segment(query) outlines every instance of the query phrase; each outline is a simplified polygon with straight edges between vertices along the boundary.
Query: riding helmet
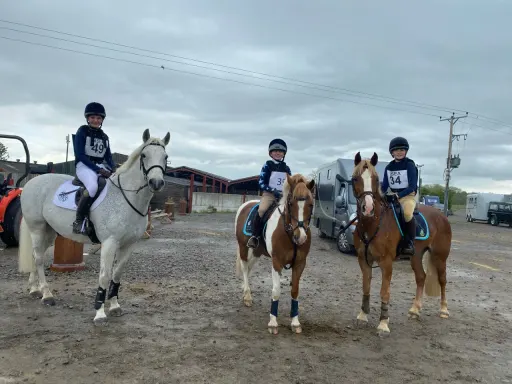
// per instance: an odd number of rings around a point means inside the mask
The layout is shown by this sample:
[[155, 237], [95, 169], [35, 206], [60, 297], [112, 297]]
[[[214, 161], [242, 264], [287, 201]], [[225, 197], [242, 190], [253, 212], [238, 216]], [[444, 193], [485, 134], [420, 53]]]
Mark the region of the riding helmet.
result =
[[394, 150], [401, 149], [405, 149], [407, 152], [409, 149], [409, 144], [408, 142], [405, 138], [401, 137], [395, 137], [390, 142], [389, 147], [389, 151], [391, 154]]
[[284, 140], [277, 138], [270, 141], [268, 149], [269, 153], [274, 150], [278, 150], [283, 151], [286, 155], [287, 150], [287, 146]]
[[103, 117], [104, 119], [106, 116], [105, 107], [101, 104], [96, 102], [90, 102], [85, 108], [84, 114], [85, 118], [86, 118], [91, 115], [98, 115]]

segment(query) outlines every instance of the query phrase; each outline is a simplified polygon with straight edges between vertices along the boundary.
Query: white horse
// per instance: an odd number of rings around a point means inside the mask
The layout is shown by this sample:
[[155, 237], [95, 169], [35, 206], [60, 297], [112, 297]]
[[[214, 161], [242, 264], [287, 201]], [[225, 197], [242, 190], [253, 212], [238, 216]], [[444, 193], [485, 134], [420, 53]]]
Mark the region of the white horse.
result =
[[[143, 133], [143, 143], [132, 153], [124, 164], [109, 179], [102, 190], [98, 190], [94, 204], [90, 208], [89, 217], [95, 231], [91, 237], [99, 240], [102, 244], [100, 264], [99, 283], [94, 306], [96, 311], [93, 323], [98, 324], [108, 322], [104, 307], [107, 286], [110, 282], [107, 300], [110, 301], [109, 315], [121, 315], [121, 309], [118, 302], [118, 291], [123, 270], [130, 258], [134, 245], [141, 237], [146, 229], [148, 220], [147, 215], [149, 203], [155, 192], [162, 190], [165, 184], [164, 175], [167, 159], [166, 147], [170, 140], [170, 132], [162, 139], [151, 137], [148, 128]], [[45, 278], [43, 258], [46, 250], [53, 244], [57, 234], [80, 243], [92, 243], [87, 235], [73, 233], [72, 226], [76, 214], [75, 193], [79, 188], [72, 183], [73, 176], [51, 173], [38, 176], [27, 182], [21, 195], [21, 204], [23, 216], [20, 230], [19, 253], [19, 271], [25, 273], [30, 272], [29, 281], [30, 295], [34, 297], [42, 297], [43, 304], [54, 305], [55, 301]]]

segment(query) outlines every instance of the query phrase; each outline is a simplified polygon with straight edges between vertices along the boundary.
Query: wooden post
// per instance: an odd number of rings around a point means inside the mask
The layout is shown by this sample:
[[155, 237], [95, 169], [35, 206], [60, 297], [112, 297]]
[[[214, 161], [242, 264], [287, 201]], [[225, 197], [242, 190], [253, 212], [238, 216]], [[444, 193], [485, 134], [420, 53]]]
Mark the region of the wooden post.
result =
[[85, 264], [83, 260], [83, 252], [84, 244], [82, 243], [76, 242], [58, 235], [55, 241], [53, 262], [50, 267], [50, 270], [57, 272], [70, 272], [84, 270], [85, 268]]
[[206, 192], [206, 176], [203, 176], [203, 179], [202, 192]]
[[193, 194], [194, 184], [194, 176], [193, 172], [190, 176], [189, 196], [189, 200], [188, 213], [191, 213], [192, 211]]

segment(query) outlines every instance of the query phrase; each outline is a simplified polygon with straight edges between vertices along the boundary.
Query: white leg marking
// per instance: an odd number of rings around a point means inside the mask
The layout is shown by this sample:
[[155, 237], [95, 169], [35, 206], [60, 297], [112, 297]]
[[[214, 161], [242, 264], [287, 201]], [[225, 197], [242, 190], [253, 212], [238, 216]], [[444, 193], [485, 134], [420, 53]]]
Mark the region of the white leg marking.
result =
[[102, 304], [99, 310], [96, 311], [96, 314], [94, 320], [93, 320], [95, 324], [98, 324], [105, 323], [107, 318], [104, 308], [104, 304]]
[[249, 268], [251, 251], [249, 254], [248, 261], [240, 260], [243, 277], [243, 300], [245, 305], [249, 307], [252, 306], [252, 301], [251, 290], [249, 284]]
[[[362, 174], [361, 176], [363, 180], [364, 186], [364, 191], [367, 192], [371, 192], [372, 190], [372, 183], [371, 174], [370, 172], [367, 168]], [[370, 214], [370, 213], [373, 209], [373, 200], [370, 195], [366, 195], [365, 198], [365, 207], [366, 209], [365, 214]]]
[[109, 300], [110, 301], [109, 314], [112, 316], [119, 316], [123, 313], [122, 312], [121, 308], [118, 302], [118, 298], [116, 295]]
[[[272, 301], [278, 301], [280, 296], [281, 287], [280, 276], [278, 272], [272, 267], [272, 280], [273, 284], [272, 293]], [[278, 329], [277, 316], [270, 314], [270, 320], [268, 324], [268, 328], [270, 333], [272, 334], [276, 334], [278, 333]]]
[[37, 298], [41, 298], [42, 294], [39, 288], [37, 276], [35, 271], [31, 272], [30, 271], [29, 280], [29, 295], [32, 297]]
[[[118, 249], [118, 242], [111, 237], [102, 243], [100, 264], [99, 285], [102, 289], [108, 290], [110, 281], [112, 277], [112, 267], [116, 252]], [[97, 311], [94, 320], [94, 324], [99, 324], [103, 323], [107, 321], [107, 317], [105, 313], [104, 306], [104, 302]], [[119, 268], [119, 264], [117, 267]]]

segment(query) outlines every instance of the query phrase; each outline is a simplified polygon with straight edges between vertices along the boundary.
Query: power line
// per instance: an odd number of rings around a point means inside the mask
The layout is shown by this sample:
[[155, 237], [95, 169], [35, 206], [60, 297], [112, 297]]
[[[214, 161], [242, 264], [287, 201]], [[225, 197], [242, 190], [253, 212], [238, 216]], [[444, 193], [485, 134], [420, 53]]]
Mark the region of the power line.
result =
[[373, 107], [393, 110], [427, 116], [439, 117], [439, 115], [391, 107], [343, 99], [328, 96], [296, 91], [287, 89], [267, 86], [259, 84], [246, 82], [233, 79], [219, 77], [207, 75], [195, 72], [187, 71], [173, 68], [165, 67], [161, 65], [152, 64], [102, 55], [76, 50], [23, 40], [0, 36], [1, 39], [13, 41], [65, 51], [91, 56], [103, 58], [123, 62], [176, 72], [189, 74], [197, 76], [248, 85], [290, 93], [322, 98], [361, 105], [371, 106]]
[[[36, 46], [40, 46], [64, 51], [102, 58], [139, 65], [182, 73], [219, 80], [228, 81], [241, 84], [248, 85], [290, 93], [327, 99], [379, 108], [386, 109], [415, 114], [432, 117], [439, 117], [439, 115], [435, 115], [431, 113], [427, 113], [399, 108], [367, 103], [315, 94], [274, 87], [271, 87], [259, 84], [246, 82], [233, 79], [212, 76], [199, 73], [166, 67], [159, 65], [146, 63], [130, 60], [118, 58], [86, 52], [29, 41], [2, 36], [0, 36], [1, 39], [19, 42]], [[512, 135], [512, 133], [507, 132], [475, 124], [473, 126], [498, 132], [510, 135]], [[127, 54], [131, 52], [123, 52]]]
[[[368, 99], [383, 101], [390, 103], [401, 105], [405, 103], [410, 103], [404, 105], [420, 108], [446, 112], [450, 112], [452, 111], [441, 107], [414, 105], [414, 102], [396, 100], [380, 100], [381, 96], [367, 96], [356, 94], [354, 91], [336, 90], [336, 88], [322, 85], [315, 86], [293, 83], [289, 81], [284, 81], [267, 78], [257, 77], [250, 75], [195, 64], [187, 63], [181, 61], [166, 59], [154, 56], [121, 50], [67, 39], [32, 32], [24, 31], [12, 28], [0, 27], [0, 29], [42, 37], [60, 41], [68, 42], [80, 45], [92, 47], [115, 52], [124, 53], [136, 56], [154, 59], [189, 66], [240, 76], [248, 77], [261, 80], [269, 81], [277, 83], [297, 86], [303, 88], [318, 90], [325, 92], [338, 93], [350, 96]], [[262, 73], [246, 71], [247, 72], [262, 75]], [[301, 81], [292, 79], [292, 81]]]
[[[306, 84], [315, 87], [305, 87], [307, 88], [318, 89], [318, 87], [322, 87], [324, 91], [341, 93], [357, 97], [367, 98], [376, 100], [381, 99], [389, 103], [404, 104], [415, 107], [420, 107], [424, 109], [431, 109], [446, 112], [467, 112], [460, 109], [450, 108], [407, 100], [365, 92], [352, 90], [345, 88], [331, 86], [285, 77], [273, 75], [261, 72], [252, 71], [236, 67], [180, 56], [137, 47], [113, 42], [55, 30], [17, 22], [0, 19], [1, 22], [55, 33], [103, 43], [137, 50], [181, 59], [215, 66], [274, 78]], [[479, 118], [487, 120], [496, 125], [501, 125], [512, 128], [512, 124], [476, 113], [472, 113], [477, 117], [467, 116], [475, 120]], [[176, 63], [204, 68], [204, 67], [182, 62], [172, 61]], [[11, 29], [19, 32], [39, 35], [30, 32]], [[74, 43], [88, 45], [83, 43], [67, 40]], [[58, 39], [50, 36], [40, 35], [39, 36]], [[207, 69], [220, 71], [218, 69], [205, 67]], [[229, 73], [244, 76], [243, 74], [228, 72]], [[276, 81], [269, 79], [263, 79], [261, 80]], [[124, 51], [120, 52], [134, 54], [136, 54]], [[110, 48], [95, 46], [104, 49]], [[292, 84], [298, 86], [302, 86], [299, 84]]]

